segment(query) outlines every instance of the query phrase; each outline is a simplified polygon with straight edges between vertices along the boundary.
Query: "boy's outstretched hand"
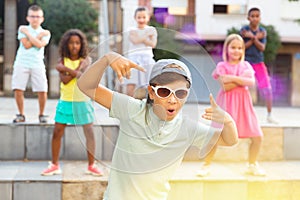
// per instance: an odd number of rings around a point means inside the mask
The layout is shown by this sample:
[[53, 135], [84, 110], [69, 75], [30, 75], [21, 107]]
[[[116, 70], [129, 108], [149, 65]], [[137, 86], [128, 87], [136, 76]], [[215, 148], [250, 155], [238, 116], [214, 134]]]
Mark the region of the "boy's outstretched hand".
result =
[[209, 108], [205, 109], [205, 113], [202, 116], [202, 118], [213, 121], [215, 122], [224, 124], [232, 120], [228, 113], [227, 113], [218, 106], [213, 97], [211, 93], [210, 96], [210, 104], [211, 106]]
[[123, 82], [123, 77], [129, 79], [131, 75], [131, 69], [133, 68], [140, 71], [145, 72], [145, 69], [142, 67], [133, 62], [117, 53], [113, 52], [106, 55], [106, 56], [112, 69], [114, 70], [117, 75], [118, 78], [121, 83]]

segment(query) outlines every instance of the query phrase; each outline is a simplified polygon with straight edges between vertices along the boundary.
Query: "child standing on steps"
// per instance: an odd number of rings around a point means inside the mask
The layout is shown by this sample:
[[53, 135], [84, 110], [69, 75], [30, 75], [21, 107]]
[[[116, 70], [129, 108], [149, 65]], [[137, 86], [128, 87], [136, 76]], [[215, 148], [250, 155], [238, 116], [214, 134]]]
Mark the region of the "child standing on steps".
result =
[[[250, 93], [248, 90], [248, 86], [253, 86], [255, 83], [254, 72], [250, 64], [246, 61], [244, 61], [245, 53], [245, 45], [242, 37], [236, 34], [231, 34], [225, 40], [223, 48], [223, 61], [218, 63], [212, 75], [221, 85], [221, 89], [218, 94], [217, 101], [221, 108], [228, 112], [235, 121], [237, 126], [239, 138], [251, 138], [251, 143], [249, 149], [248, 167], [246, 173], [253, 175], [264, 176], [265, 174], [264, 170], [260, 168], [257, 162], [257, 157], [261, 146], [263, 135], [262, 131], [260, 127], [254, 110]], [[206, 157], [204, 161], [204, 164], [198, 174], [200, 176], [205, 176], [209, 174], [211, 161], [215, 153], [217, 146], [217, 144]], [[221, 146], [222, 142], [218, 142]]]
[[87, 95], [101, 105], [108, 109], [111, 117], [119, 119], [120, 123], [119, 134], [112, 160], [108, 182], [108, 186], [104, 195], [105, 200], [127, 199], [134, 200], [167, 200], [170, 188], [169, 181], [180, 164], [188, 148], [192, 145], [198, 146], [204, 153], [210, 149], [219, 139], [228, 145], [234, 145], [237, 141], [237, 131], [233, 120], [230, 115], [218, 107], [211, 95], [210, 98], [211, 107], [207, 108], [203, 118], [223, 123], [223, 129], [218, 129], [205, 125], [198, 121], [193, 121], [183, 116], [181, 110], [187, 99], [192, 82], [190, 71], [186, 65], [178, 60], [170, 59], [163, 59], [159, 61], [154, 65], [150, 74], [150, 81], [147, 87], [148, 93], [148, 99], [139, 100], [127, 95], [112, 91], [104, 86], [99, 84], [107, 66], [111, 66], [117, 75], [118, 79], [122, 81], [123, 77], [130, 78], [130, 69], [144, 71], [143, 68], [116, 53], [109, 53], [91, 65], [78, 81], [79, 88]]
[[43, 29], [41, 25], [44, 22], [43, 11], [38, 5], [33, 5], [28, 8], [28, 10], [26, 19], [29, 23], [29, 25], [21, 25], [18, 30], [18, 39], [20, 40], [20, 44], [18, 49], [13, 68], [12, 81], [12, 88], [14, 92], [14, 96], [17, 106], [19, 112], [16, 117], [13, 121], [13, 123], [18, 123], [26, 121], [25, 117], [24, 104], [24, 92], [29, 79], [30, 78], [32, 86], [32, 91], [38, 93], [39, 113], [38, 118], [40, 123], [47, 123], [47, 116], [44, 115], [44, 111], [47, 100], [47, 96], [48, 86], [46, 74], [46, 68], [44, 62], [44, 50], [45, 46], [49, 43], [51, 35], [50, 31]]
[[88, 160], [88, 164], [87, 173], [93, 175], [100, 176], [103, 174], [94, 163], [95, 143], [93, 128], [94, 117], [93, 112], [94, 111], [91, 100], [80, 91], [77, 86], [77, 80], [85, 70], [91, 62], [91, 59], [87, 55], [88, 49], [86, 37], [79, 29], [70, 29], [62, 37], [59, 46], [59, 53], [61, 58], [56, 68], [59, 72], [59, 76], [61, 81], [60, 90], [60, 99], [56, 107], [55, 124], [52, 142], [52, 161], [47, 168], [42, 173], [42, 175], [49, 175], [60, 174], [61, 170], [58, 162], [61, 143], [61, 139], [64, 133], [65, 127], [68, 125], [78, 125], [83, 126], [84, 133], [85, 135]]
[[259, 94], [263, 96], [267, 107], [267, 122], [269, 123], [278, 124], [278, 122], [271, 116], [273, 100], [272, 88], [267, 68], [264, 62], [264, 55], [263, 53], [265, 49], [267, 40], [266, 41], [267, 34], [267, 30], [260, 25], [261, 15], [260, 8], [254, 7], [248, 11], [248, 15], [247, 19], [249, 20], [249, 25], [243, 26], [240, 31], [240, 35], [243, 37], [245, 44], [245, 60], [249, 62], [253, 68], [255, 72], [255, 76], [257, 80], [258, 90], [259, 88]]
[[125, 81], [126, 87], [126, 94], [130, 96], [134, 96], [136, 89], [144, 86], [148, 84], [149, 80], [149, 74], [153, 65], [155, 62], [153, 58], [153, 53], [152, 48], [155, 48], [157, 43], [157, 31], [153, 26], [149, 26], [148, 24], [150, 17], [148, 9], [144, 7], [140, 7], [135, 10], [134, 16], [135, 22], [136, 20], [137, 26], [135, 27], [131, 27], [129, 31], [129, 39], [128, 58], [141, 66], [146, 69], [146, 73], [143, 73], [134, 69], [131, 73], [131, 78]]

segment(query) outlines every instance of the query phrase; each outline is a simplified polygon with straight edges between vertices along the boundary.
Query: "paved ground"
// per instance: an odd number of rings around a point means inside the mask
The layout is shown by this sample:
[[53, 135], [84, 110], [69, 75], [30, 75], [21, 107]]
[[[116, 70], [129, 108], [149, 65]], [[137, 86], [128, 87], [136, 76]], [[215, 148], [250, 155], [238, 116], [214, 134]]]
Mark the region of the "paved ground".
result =
[[[242, 162], [214, 162], [211, 167], [211, 173], [205, 177], [198, 177], [196, 174], [202, 164], [199, 162], [184, 162], [177, 171], [172, 179], [173, 180], [205, 180], [209, 181], [216, 180], [247, 180], [251, 181], [256, 180], [260, 181], [275, 180], [300, 180], [300, 170], [299, 172], [300, 161], [280, 161], [274, 162], [260, 162], [261, 167], [263, 167], [267, 174], [265, 177], [257, 177], [244, 174], [244, 170], [246, 169], [246, 164]], [[86, 175], [85, 173], [87, 166], [87, 162], [83, 161], [60, 161], [63, 174], [52, 176], [41, 176], [40, 174], [47, 166], [47, 161], [32, 161], [28, 162], [18, 161], [0, 161], [0, 181], [12, 181], [33, 180], [43, 181], [47, 180], [52, 181], [66, 181], [70, 182], [96, 180], [108, 181], [107, 180], [109, 169], [109, 163], [105, 162], [103, 164], [98, 164], [100, 168], [104, 171], [104, 176], [100, 177], [95, 177], [90, 175]]]
[[[300, 107], [273, 107], [273, 117], [280, 123], [276, 126], [292, 127], [296, 126], [300, 126]], [[17, 113], [17, 108], [15, 102], [13, 98], [5, 97], [0, 97], [0, 123], [11, 123], [13, 119]], [[29, 99], [25, 99], [25, 111], [26, 119], [27, 123], [38, 123], [38, 101], [34, 98]], [[108, 111], [95, 103], [94, 105], [96, 118], [95, 124], [114, 124], [118, 122], [108, 117]], [[208, 105], [186, 104], [185, 113], [193, 118], [198, 117], [204, 112], [204, 108]], [[55, 110], [58, 99], [49, 99], [46, 105], [45, 114], [49, 116], [49, 123], [54, 123]], [[265, 118], [266, 120], [266, 108], [261, 106], [255, 106], [255, 108], [259, 121], [262, 126], [275, 126], [272, 124], [267, 124]], [[196, 109], [199, 112], [195, 112]]]

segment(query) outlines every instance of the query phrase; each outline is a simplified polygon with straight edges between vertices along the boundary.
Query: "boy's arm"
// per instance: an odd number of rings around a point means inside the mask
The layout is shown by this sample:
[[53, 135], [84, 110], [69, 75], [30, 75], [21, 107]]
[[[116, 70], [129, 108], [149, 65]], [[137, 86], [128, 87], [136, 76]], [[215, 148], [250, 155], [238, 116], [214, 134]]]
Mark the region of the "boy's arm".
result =
[[32, 43], [30, 42], [28, 38], [23, 38], [21, 39], [20, 40], [20, 41], [23, 45], [25, 49], [29, 49], [29, 48], [33, 47]]
[[253, 40], [247, 40], [249, 41], [245, 42], [245, 48], [247, 49], [254, 44]]
[[205, 108], [205, 112], [202, 116], [204, 119], [211, 120], [215, 122], [223, 124], [223, 128], [221, 132], [221, 134], [220, 141], [222, 145], [232, 146], [238, 142], [238, 135], [236, 125], [234, 121], [230, 115], [219, 107], [213, 98], [211, 94], [210, 95], [210, 105], [212, 106], [206, 109]]
[[[28, 40], [32, 45], [33, 46], [38, 47], [36, 48], [41, 48], [47, 45], [49, 43], [46, 41], [42, 40], [42, 37], [40, 36], [38, 34], [38, 37], [34, 37], [29, 33], [28, 29], [24, 26], [20, 28], [20, 31], [24, 34], [25, 34]], [[49, 33], [50, 35], [50, 32], [48, 31], [43, 31], [46, 32], [41, 34], [44, 36], [48, 36]], [[40, 37], [40, 39], [38, 38]]]
[[245, 44], [245, 48], [247, 49], [254, 44], [253, 39], [255, 37], [251, 31], [247, 31], [246, 29], [242, 28], [240, 32], [240, 34], [244, 40], [244, 42], [246, 37], [248, 40], [246, 40]]
[[267, 34], [268, 33], [264, 30], [265, 31], [261, 31], [257, 32], [256, 36], [258, 39], [262, 39], [266, 38]]
[[37, 35], [37, 39], [41, 40], [44, 38], [42, 37], [49, 36], [51, 34], [49, 30], [44, 30]]
[[253, 45], [255, 45], [260, 51], [264, 51], [265, 49], [265, 43], [261, 42], [260, 40], [265, 38], [266, 36], [266, 31], [260, 31], [255, 35], [250, 31], [248, 31], [244, 29], [243, 28], [240, 32], [240, 35], [244, 38], [248, 38], [250, 39], [246, 42], [245, 43], [245, 47], [246, 49]]
[[32, 47], [33, 46], [32, 44], [23, 32], [20, 31], [26, 29], [26, 26], [22, 25], [19, 27], [18, 34], [18, 38], [26, 50], [27, 49], [28, 49]]
[[141, 67], [120, 55], [114, 52], [112, 52], [107, 54], [98, 60], [89, 67], [81, 76], [76, 83], [81, 91], [101, 105], [109, 109], [111, 108], [112, 99], [113, 95], [113, 91], [99, 84], [106, 69], [109, 64], [117, 75], [118, 79], [123, 83], [123, 77], [130, 78], [130, 70], [133, 68], [144, 72], [144, 68]]
[[251, 39], [255, 36], [254, 35], [251, 31], [244, 29], [243, 28], [240, 32], [240, 34], [243, 38], [247, 38]]
[[251, 40], [253, 40], [253, 44], [260, 50], [258, 51], [262, 51], [262, 53], [265, 49], [265, 45], [266, 47], [265, 43], [261, 42], [260, 39], [261, 36], [256, 36]]

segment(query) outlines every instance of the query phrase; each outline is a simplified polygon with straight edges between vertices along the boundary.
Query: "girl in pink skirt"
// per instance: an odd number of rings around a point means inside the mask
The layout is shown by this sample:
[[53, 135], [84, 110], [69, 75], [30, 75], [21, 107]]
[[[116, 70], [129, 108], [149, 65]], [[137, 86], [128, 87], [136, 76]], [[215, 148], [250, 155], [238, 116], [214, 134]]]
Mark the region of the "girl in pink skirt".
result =
[[[258, 122], [253, 106], [252, 99], [247, 86], [253, 86], [255, 83], [254, 71], [250, 64], [246, 61], [244, 61], [245, 53], [245, 45], [243, 39], [238, 34], [231, 34], [226, 39], [223, 48], [223, 61], [218, 63], [212, 75], [214, 79], [218, 80], [221, 85], [221, 89], [218, 94], [217, 99], [217, 103], [232, 116], [236, 123], [238, 131], [239, 138], [251, 138], [251, 143], [249, 149], [249, 153], [248, 164], [246, 172], [248, 174], [259, 176], [264, 176], [265, 174], [264, 170], [259, 167], [257, 160], [258, 155], [262, 142], [263, 134]], [[200, 176], [205, 176], [209, 174], [211, 161], [216, 151], [216, 145], [212, 151], [205, 157], [204, 163], [200, 171], [196, 174]], [[222, 145], [220, 141], [218, 144]]]

